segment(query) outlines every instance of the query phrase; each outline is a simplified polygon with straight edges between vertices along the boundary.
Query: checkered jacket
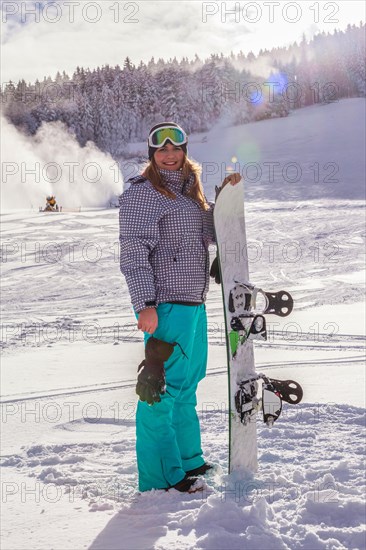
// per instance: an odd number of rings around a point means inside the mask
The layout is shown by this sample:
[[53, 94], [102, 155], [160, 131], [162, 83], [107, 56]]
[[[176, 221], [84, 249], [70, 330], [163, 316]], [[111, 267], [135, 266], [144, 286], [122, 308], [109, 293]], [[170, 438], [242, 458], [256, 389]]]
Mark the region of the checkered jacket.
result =
[[176, 194], [175, 200], [156, 191], [151, 182], [142, 176], [138, 176], [129, 180], [130, 185], [119, 198], [120, 210], [119, 220], [120, 228], [120, 267], [127, 283], [133, 307], [137, 313], [148, 307], [156, 307], [159, 303], [173, 301], [185, 301], [201, 303], [205, 301], [209, 285], [209, 244], [215, 243], [213, 223], [213, 213], [214, 203], [209, 203], [210, 209], [204, 212], [196, 201], [186, 196], [194, 180], [193, 173], [185, 183], [181, 171], [160, 170], [168, 188]]

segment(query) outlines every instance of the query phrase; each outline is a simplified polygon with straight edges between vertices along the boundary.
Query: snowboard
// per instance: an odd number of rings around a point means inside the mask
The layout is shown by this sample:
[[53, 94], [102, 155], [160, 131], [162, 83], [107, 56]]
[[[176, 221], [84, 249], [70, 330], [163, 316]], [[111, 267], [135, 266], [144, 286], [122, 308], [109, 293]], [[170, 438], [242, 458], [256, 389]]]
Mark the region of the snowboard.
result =
[[[302, 387], [292, 380], [281, 381], [272, 379], [263, 374], [256, 373], [255, 368], [253, 340], [266, 340], [267, 336], [265, 314], [273, 314], [285, 317], [291, 313], [293, 306], [292, 296], [286, 291], [266, 292], [249, 282], [249, 271], [244, 206], [244, 189], [242, 181], [235, 185], [227, 184], [220, 191], [216, 199], [214, 211], [214, 224], [217, 247], [217, 258], [221, 283], [224, 315], [227, 356], [229, 396], [229, 472], [240, 470], [255, 472], [258, 466], [257, 449], [257, 412], [263, 413], [263, 421], [270, 426], [276, 421], [282, 411], [282, 399], [295, 405], [302, 399]], [[262, 390], [259, 398], [259, 385]]]

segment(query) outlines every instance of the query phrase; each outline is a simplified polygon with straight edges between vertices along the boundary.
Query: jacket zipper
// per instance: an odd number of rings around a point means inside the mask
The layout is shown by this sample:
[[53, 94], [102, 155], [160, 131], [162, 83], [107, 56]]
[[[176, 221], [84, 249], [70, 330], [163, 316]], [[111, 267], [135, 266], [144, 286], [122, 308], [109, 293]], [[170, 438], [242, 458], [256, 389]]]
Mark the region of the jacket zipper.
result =
[[201, 298], [202, 298], [202, 301], [204, 301], [204, 292], [206, 288], [207, 282], [207, 252], [205, 251], [206, 256], [205, 257], [205, 283]]
[[201, 215], [202, 235], [202, 240], [205, 253], [205, 275], [204, 273], [205, 280], [203, 290], [201, 294], [202, 303], [204, 300], [204, 294], [207, 284], [207, 259], [208, 253], [206, 250], [204, 239], [204, 224], [202, 214]]

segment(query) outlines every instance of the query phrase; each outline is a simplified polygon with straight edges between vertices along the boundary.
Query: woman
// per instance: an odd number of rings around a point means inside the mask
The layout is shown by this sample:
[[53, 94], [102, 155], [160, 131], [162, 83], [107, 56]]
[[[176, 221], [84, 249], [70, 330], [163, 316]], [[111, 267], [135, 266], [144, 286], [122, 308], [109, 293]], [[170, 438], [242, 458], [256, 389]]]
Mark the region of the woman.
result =
[[[212, 467], [203, 460], [199, 422], [196, 410], [196, 391], [198, 382], [205, 377], [207, 358], [207, 322], [205, 302], [209, 284], [209, 243], [215, 243], [213, 225], [213, 203], [207, 203], [200, 180], [200, 165], [187, 158], [187, 135], [175, 122], [165, 122], [152, 127], [148, 139], [149, 162], [142, 175], [129, 180], [131, 186], [120, 196], [120, 231], [121, 271], [125, 276], [139, 328], [144, 332], [145, 359], [139, 367], [136, 391], [140, 397], [136, 415], [136, 446], [140, 491], [174, 488], [183, 492], [197, 490], [197, 477]], [[237, 173], [224, 179], [224, 183], [238, 183], [240, 177]]]

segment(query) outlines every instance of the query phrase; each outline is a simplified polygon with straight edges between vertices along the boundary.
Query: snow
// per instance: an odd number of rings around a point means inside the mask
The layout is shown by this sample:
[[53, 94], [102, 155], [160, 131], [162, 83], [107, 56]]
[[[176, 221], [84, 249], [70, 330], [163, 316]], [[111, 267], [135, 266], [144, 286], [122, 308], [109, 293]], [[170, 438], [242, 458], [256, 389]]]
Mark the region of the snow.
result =
[[[137, 331], [126, 287], [118, 267], [118, 210], [92, 209], [50, 216], [29, 211], [5, 211], [1, 218], [4, 241], [2, 271], [2, 454], [2, 546], [5, 550], [38, 549], [196, 549], [365, 549], [365, 383], [364, 360], [365, 305], [362, 289], [365, 275], [363, 250], [364, 224], [362, 200], [364, 135], [360, 128], [365, 100], [355, 99], [300, 110], [288, 117], [225, 130], [228, 140], [208, 136], [207, 143], [195, 142], [189, 148], [200, 162], [212, 158], [232, 158], [234, 143], [254, 138], [264, 162], [279, 153], [284, 160], [318, 159], [321, 165], [336, 159], [348, 176], [334, 187], [320, 182], [316, 189], [301, 182], [286, 195], [289, 183], [247, 185], [247, 219], [252, 280], [266, 289], [291, 291], [296, 307], [289, 318], [268, 317], [269, 341], [255, 344], [257, 370], [276, 378], [297, 380], [304, 388], [304, 400], [298, 407], [284, 404], [283, 413], [271, 430], [258, 417], [259, 469], [255, 475], [227, 475], [228, 427], [226, 357], [220, 287], [212, 282], [207, 303], [209, 326], [209, 360], [207, 376], [198, 390], [198, 409], [206, 458], [216, 466], [206, 479], [203, 491], [189, 496], [175, 491], [138, 493], [134, 444], [135, 380], [137, 366], [143, 356], [142, 334]], [[208, 196], [220, 178], [206, 182]], [[349, 162], [343, 161], [352, 148]]]

